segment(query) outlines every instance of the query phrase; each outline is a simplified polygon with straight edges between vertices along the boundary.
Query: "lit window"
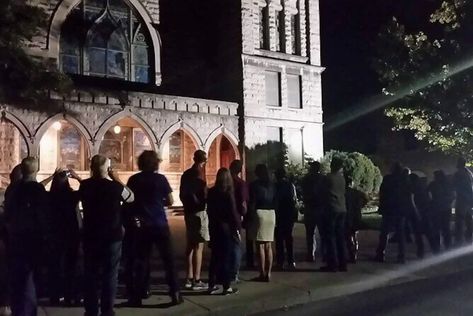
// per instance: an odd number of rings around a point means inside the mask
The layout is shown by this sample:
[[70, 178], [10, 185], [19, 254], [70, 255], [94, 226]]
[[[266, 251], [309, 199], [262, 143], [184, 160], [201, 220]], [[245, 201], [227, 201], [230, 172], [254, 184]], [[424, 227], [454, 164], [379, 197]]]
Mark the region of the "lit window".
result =
[[146, 83], [150, 82], [151, 60], [149, 35], [141, 20], [134, 10], [123, 0], [85, 0], [80, 4], [76, 6], [66, 20], [62, 27], [60, 49], [60, 67], [63, 72], [73, 74], [78, 74], [119, 79]]
[[288, 107], [293, 108], [298, 108], [298, 109], [302, 108], [301, 87], [301, 76], [297, 75], [287, 75], [287, 80], [288, 102]]
[[302, 131], [299, 129], [295, 129], [289, 128], [285, 130], [285, 143], [287, 147], [287, 156], [290, 162], [300, 164], [303, 162], [303, 144]]
[[271, 71], [266, 71], [265, 74], [265, 81], [266, 101], [266, 105], [269, 106], [274, 106], [278, 107], [281, 106], [280, 87], [280, 73]]
[[28, 152], [25, 139], [18, 128], [8, 120], [2, 118], [0, 122], [0, 146], [6, 150], [0, 151], [0, 189], [5, 189], [10, 182], [9, 175], [13, 168], [20, 163], [22, 159], [28, 156]]

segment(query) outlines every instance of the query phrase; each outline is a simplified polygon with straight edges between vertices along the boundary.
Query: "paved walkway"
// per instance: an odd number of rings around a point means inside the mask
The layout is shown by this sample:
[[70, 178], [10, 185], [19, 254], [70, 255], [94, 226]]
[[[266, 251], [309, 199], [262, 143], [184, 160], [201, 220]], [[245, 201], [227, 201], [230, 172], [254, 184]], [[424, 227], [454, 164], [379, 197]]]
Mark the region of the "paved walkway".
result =
[[[152, 275], [154, 282], [152, 289], [153, 296], [144, 302], [144, 306], [140, 309], [124, 308], [117, 307], [116, 311], [118, 316], [127, 315], [247, 315], [269, 310], [283, 309], [289, 306], [306, 303], [358, 292], [389, 284], [400, 283], [467, 268], [473, 265], [473, 256], [458, 258], [470, 252], [471, 248], [458, 250], [447, 255], [427, 258], [422, 261], [415, 259], [413, 245], [409, 245], [408, 263], [404, 266], [393, 263], [382, 264], [371, 261], [377, 240], [377, 232], [365, 231], [360, 233], [360, 261], [355, 265], [350, 265], [348, 273], [322, 273], [317, 271], [320, 265], [303, 262], [305, 255], [305, 242], [303, 225], [297, 223], [295, 231], [295, 247], [297, 266], [297, 272], [273, 272], [271, 283], [257, 283], [250, 280], [257, 275], [257, 271], [241, 271], [241, 283], [237, 285], [240, 291], [238, 295], [226, 296], [209, 296], [204, 293], [192, 292], [183, 292], [185, 303], [178, 306], [168, 307], [169, 300], [166, 294], [167, 288], [163, 284], [163, 275], [161, 271], [161, 264], [158, 259], [154, 264], [155, 270]], [[170, 222], [175, 241], [175, 249], [177, 253], [181, 279], [185, 278], [184, 271], [184, 225], [182, 216], [172, 216]], [[74, 316], [83, 314], [83, 308], [69, 308], [43, 307], [40, 314]], [[393, 252], [388, 257], [388, 261], [394, 262], [396, 256], [395, 251], [396, 245], [389, 245]], [[207, 250], [206, 261], [210, 251]], [[117, 303], [124, 302], [120, 298]], [[122, 285], [119, 292], [123, 293]], [[441, 265], [436, 265], [440, 262], [445, 262]], [[204, 266], [206, 272], [207, 263]]]

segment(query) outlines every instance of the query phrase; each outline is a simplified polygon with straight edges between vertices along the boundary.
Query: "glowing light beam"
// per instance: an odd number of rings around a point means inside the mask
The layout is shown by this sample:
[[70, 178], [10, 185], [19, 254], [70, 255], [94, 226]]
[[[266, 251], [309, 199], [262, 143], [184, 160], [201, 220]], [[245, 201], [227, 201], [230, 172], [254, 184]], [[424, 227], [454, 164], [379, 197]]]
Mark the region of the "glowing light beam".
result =
[[419, 80], [396, 92], [391, 95], [385, 95], [381, 94], [373, 97], [364, 102], [349, 108], [336, 115], [332, 120], [325, 124], [324, 129], [327, 132], [365, 115], [377, 110], [385, 107], [394, 102], [440, 81], [460, 73], [472, 67], [473, 67], [473, 57], [457, 64], [449, 69], [448, 74], [440, 74], [432, 78]]

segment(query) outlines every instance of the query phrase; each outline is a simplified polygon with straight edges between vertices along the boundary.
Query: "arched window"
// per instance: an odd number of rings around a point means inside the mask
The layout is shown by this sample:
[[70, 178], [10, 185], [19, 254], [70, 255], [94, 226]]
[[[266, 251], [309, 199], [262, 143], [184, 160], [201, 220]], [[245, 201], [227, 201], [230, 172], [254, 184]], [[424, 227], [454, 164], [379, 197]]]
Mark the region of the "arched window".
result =
[[120, 79], [137, 82], [149, 83], [152, 77], [152, 63], [150, 51], [152, 46], [150, 37], [139, 16], [124, 0], [83, 0], [70, 13], [62, 27], [60, 46], [60, 68], [63, 72], [67, 73]]

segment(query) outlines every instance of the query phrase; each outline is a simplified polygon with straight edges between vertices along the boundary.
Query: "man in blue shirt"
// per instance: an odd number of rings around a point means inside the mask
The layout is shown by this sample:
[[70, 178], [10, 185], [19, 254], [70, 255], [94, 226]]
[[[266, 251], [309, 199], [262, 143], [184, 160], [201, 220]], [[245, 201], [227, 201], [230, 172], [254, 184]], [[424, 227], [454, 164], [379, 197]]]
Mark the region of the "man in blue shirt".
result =
[[157, 246], [164, 264], [169, 292], [173, 304], [183, 303], [180, 296], [170, 231], [164, 207], [173, 205], [172, 190], [165, 176], [158, 173], [159, 165], [162, 160], [155, 151], [145, 151], [138, 157], [138, 166], [141, 172], [131, 177], [128, 182], [128, 187], [135, 193], [135, 200], [131, 207], [130, 214], [131, 223], [128, 227], [128, 232], [132, 235], [131, 246], [128, 250], [127, 271], [127, 285], [130, 303], [135, 306], [140, 306], [143, 297], [149, 288], [150, 266], [150, 257], [153, 244]]

